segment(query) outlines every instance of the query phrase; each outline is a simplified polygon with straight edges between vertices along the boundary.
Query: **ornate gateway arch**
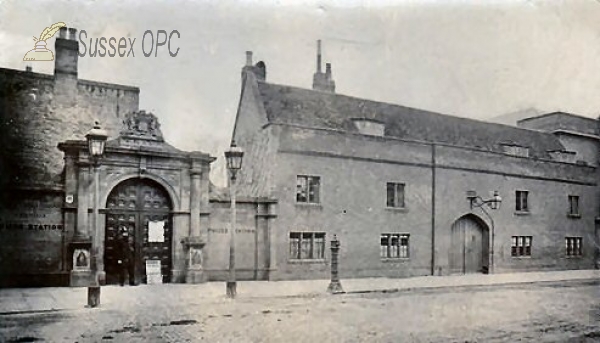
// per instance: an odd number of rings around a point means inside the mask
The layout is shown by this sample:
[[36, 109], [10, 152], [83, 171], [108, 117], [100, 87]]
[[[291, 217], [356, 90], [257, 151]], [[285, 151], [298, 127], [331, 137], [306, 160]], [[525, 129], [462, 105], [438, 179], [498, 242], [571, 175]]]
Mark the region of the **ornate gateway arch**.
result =
[[[64, 221], [67, 231], [73, 233], [68, 253], [74, 257], [71, 266], [71, 286], [88, 285], [97, 278], [99, 283], [115, 282], [116, 273], [115, 240], [120, 229], [127, 228], [132, 236], [132, 242], [135, 252], [135, 278], [138, 283], [147, 281], [146, 266], [147, 261], [159, 261], [162, 282], [201, 282], [205, 280], [202, 265], [202, 250], [206, 241], [209, 219], [201, 214], [209, 213], [209, 179], [210, 165], [216, 158], [202, 152], [185, 152], [165, 143], [156, 115], [143, 111], [129, 113], [124, 119], [122, 130], [119, 136], [108, 141], [99, 168], [99, 219], [94, 221], [91, 211], [94, 204], [94, 167], [91, 162], [86, 141], [68, 141], [58, 144], [65, 155], [65, 196]], [[83, 259], [76, 256], [89, 256], [89, 263], [82, 264]], [[193, 260], [187, 256], [196, 256]]]

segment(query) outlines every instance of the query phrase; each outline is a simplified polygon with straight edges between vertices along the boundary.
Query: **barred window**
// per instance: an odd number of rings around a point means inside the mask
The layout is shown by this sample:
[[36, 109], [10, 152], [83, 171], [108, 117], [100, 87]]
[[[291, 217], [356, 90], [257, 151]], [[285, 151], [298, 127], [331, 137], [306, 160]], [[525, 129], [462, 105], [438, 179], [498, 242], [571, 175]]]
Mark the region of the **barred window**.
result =
[[398, 208], [405, 208], [405, 184], [401, 183], [397, 183], [387, 182], [387, 207]]
[[289, 232], [290, 243], [289, 258], [294, 260], [311, 259], [325, 259], [325, 232]]
[[394, 233], [396, 234], [387, 233], [380, 235], [380, 258], [409, 258], [409, 234], [402, 234]]
[[320, 177], [316, 176], [312, 176], [298, 175], [297, 178], [296, 201], [299, 203], [320, 203]]
[[565, 240], [566, 256], [582, 256], [582, 237], [566, 237]]
[[532, 236], [512, 236], [511, 252], [511, 256], [515, 257], [522, 256], [531, 256]]

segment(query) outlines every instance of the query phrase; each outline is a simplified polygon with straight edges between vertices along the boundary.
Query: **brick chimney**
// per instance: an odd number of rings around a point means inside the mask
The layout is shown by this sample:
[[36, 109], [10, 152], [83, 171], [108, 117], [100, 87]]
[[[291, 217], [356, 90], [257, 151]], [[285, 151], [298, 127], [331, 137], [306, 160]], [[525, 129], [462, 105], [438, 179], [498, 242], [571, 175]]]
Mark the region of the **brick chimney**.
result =
[[54, 100], [59, 106], [72, 107], [77, 103], [78, 86], [78, 61], [79, 45], [76, 37], [77, 29], [63, 27], [59, 29], [59, 34], [55, 42], [55, 58], [54, 81]]
[[78, 72], [78, 54], [79, 46], [78, 41], [76, 38], [77, 29], [73, 28], [62, 27], [59, 32], [59, 36], [56, 38], [55, 45], [55, 68], [54, 73], [56, 77], [64, 76], [77, 78]]
[[313, 89], [316, 90], [334, 93], [335, 91], [335, 83], [332, 78], [331, 63], [326, 63], [326, 69], [325, 73], [322, 72], [322, 68], [321, 66], [322, 62], [321, 49], [321, 40], [317, 40], [317, 62], [316, 71], [313, 76]]

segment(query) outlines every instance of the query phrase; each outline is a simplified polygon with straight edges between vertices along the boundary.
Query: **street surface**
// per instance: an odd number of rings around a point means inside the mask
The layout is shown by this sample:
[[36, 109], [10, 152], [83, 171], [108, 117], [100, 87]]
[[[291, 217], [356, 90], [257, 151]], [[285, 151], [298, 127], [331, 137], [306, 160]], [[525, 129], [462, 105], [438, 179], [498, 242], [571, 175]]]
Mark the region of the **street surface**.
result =
[[515, 342], [600, 342], [600, 280], [543, 283], [530, 285], [466, 287], [438, 290], [420, 290], [399, 292], [266, 298], [241, 298], [234, 300], [223, 298], [204, 299], [197, 304], [171, 306], [156, 298], [152, 306], [140, 305], [137, 301], [121, 302], [117, 308], [101, 308], [0, 315], [0, 341], [5, 342], [298, 342]]

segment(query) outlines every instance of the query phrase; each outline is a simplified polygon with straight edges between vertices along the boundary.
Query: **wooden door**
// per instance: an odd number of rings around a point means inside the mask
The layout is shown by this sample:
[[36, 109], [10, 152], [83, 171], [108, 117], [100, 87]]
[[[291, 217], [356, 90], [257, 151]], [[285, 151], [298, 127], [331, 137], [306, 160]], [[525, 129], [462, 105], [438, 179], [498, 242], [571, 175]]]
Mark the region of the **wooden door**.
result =
[[147, 281], [145, 266], [147, 260], [160, 260], [162, 278], [162, 282], [169, 282], [171, 277], [172, 253], [172, 234], [170, 210], [171, 204], [168, 194], [161, 186], [152, 181], [145, 179], [130, 179], [119, 184], [111, 192], [107, 201], [107, 206], [105, 240], [105, 252], [104, 257], [107, 283], [117, 283], [119, 272], [116, 253], [118, 234], [126, 229], [130, 237], [130, 243], [134, 248], [135, 279], [137, 283]]
[[488, 251], [488, 246], [489, 242], [487, 232], [482, 226], [472, 219], [464, 216], [453, 224], [451, 234], [450, 261], [450, 269], [452, 273], [462, 273], [462, 274], [487, 272], [489, 256]]

